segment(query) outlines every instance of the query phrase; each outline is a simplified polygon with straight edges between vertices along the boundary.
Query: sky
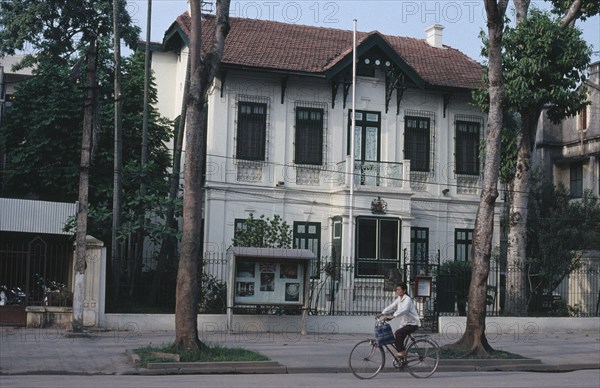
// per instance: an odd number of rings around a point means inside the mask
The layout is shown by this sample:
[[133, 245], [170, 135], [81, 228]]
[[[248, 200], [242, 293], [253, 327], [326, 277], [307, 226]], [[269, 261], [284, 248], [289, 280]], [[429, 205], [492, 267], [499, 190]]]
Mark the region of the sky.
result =
[[[385, 34], [421, 38], [426, 38], [425, 29], [435, 23], [444, 25], [443, 43], [459, 50], [478, 61], [484, 61], [480, 54], [481, 48], [480, 31], [485, 28], [486, 15], [482, 0], [386, 0], [382, 1], [368, 0], [345, 0], [327, 1], [305, 0], [285, 1], [267, 0], [247, 1], [231, 0], [230, 16], [274, 20], [283, 22], [349, 30], [353, 30], [353, 20], [356, 19], [357, 31], [379, 31]], [[160, 43], [166, 30], [176, 18], [180, 14], [187, 10], [187, 0], [152, 0], [151, 39]], [[583, 22], [577, 22], [577, 26], [582, 30], [584, 39], [593, 46], [592, 63], [600, 60], [600, 15]], [[141, 38], [145, 41], [148, 0], [127, 0], [127, 7], [135, 23], [142, 28]], [[543, 8], [548, 6], [541, 0], [532, 0], [532, 7]], [[512, 17], [510, 9], [507, 16]]]

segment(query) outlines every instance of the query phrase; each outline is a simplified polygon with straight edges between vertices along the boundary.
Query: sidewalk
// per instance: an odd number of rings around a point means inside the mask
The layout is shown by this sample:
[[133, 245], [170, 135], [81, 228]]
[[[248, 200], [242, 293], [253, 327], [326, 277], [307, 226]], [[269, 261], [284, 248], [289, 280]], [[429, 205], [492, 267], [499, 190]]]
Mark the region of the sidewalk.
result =
[[[174, 332], [93, 331], [84, 336], [71, 337], [61, 329], [32, 329], [0, 327], [0, 374], [149, 374], [166, 373], [162, 370], [151, 371], [138, 367], [132, 363], [126, 351], [149, 345], [161, 345], [171, 343], [174, 339]], [[200, 337], [208, 344], [243, 348], [259, 352], [269, 357], [272, 362], [261, 369], [251, 365], [246, 371], [252, 373], [347, 373], [347, 358], [354, 344], [367, 337], [370, 333], [358, 334], [314, 333], [303, 336], [297, 333], [237, 333], [213, 332]], [[488, 340], [495, 349], [516, 353], [531, 359], [524, 362], [499, 360], [441, 360], [439, 370], [453, 371], [498, 370], [559, 371], [586, 369], [600, 369], [600, 332], [554, 332], [517, 336], [509, 332]], [[442, 338], [433, 334], [440, 345], [453, 342], [459, 338]], [[244, 373], [237, 369], [234, 373]], [[387, 367], [392, 367], [388, 360]]]

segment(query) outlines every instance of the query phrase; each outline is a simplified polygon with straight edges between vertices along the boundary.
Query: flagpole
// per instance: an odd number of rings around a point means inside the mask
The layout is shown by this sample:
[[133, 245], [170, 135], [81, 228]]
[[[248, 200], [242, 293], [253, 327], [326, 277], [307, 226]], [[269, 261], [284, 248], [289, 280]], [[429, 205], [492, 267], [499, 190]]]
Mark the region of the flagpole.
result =
[[349, 249], [348, 253], [351, 260], [353, 255], [354, 219], [353, 211], [354, 203], [354, 189], [355, 179], [354, 175], [355, 167], [355, 140], [356, 118], [356, 44], [357, 46], [356, 31], [357, 19], [353, 19], [353, 37], [352, 60], [352, 106], [350, 140], [350, 164], [349, 168], [350, 178], [349, 203], [348, 242]]

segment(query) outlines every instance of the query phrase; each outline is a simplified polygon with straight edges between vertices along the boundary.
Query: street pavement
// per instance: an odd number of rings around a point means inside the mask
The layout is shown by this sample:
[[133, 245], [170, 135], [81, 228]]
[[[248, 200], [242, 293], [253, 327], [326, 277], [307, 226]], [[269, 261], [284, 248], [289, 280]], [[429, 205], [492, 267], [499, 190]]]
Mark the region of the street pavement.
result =
[[[175, 364], [168, 368], [146, 369], [136, 365], [131, 355], [136, 348], [152, 345], [158, 346], [173, 343], [175, 336], [173, 331], [138, 332], [133, 326], [130, 331], [112, 331], [92, 330], [82, 335], [74, 335], [61, 329], [51, 328], [35, 329], [0, 327], [0, 375], [37, 374], [66, 374], [99, 375], [193, 373], [348, 373], [347, 361], [352, 347], [361, 340], [370, 337], [371, 333], [358, 334], [312, 333], [304, 335], [296, 333], [246, 332], [237, 333], [221, 332], [200, 333], [201, 340], [210, 345], [218, 345], [231, 348], [241, 348], [259, 352], [271, 359], [270, 363], [248, 364], [245, 368], [234, 365], [215, 364], [215, 368], [207, 368], [203, 370], [179, 368]], [[441, 360], [438, 371], [567, 371], [586, 369], [600, 369], [600, 331], [586, 332], [555, 331], [542, 333], [532, 332], [526, 335], [508, 332], [494, 335], [488, 339], [494, 349], [507, 351], [525, 356], [528, 360]], [[455, 342], [458, 338], [432, 334], [440, 345]], [[388, 359], [386, 370], [392, 370], [391, 363]]]

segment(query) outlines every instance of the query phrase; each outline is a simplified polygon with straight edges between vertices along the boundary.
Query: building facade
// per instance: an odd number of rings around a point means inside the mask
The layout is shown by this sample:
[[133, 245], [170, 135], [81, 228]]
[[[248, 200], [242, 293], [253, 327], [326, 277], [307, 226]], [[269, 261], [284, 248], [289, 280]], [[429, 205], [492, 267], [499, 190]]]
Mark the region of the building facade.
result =
[[[471, 260], [475, 216], [479, 202], [483, 158], [479, 147], [485, 137], [486, 115], [474, 106], [470, 93], [481, 85], [482, 65], [458, 51], [442, 44], [442, 26], [433, 25], [423, 39], [388, 36], [377, 32], [357, 33], [356, 78], [353, 86], [353, 32], [232, 17], [221, 70], [211, 90], [208, 103], [208, 128], [204, 242], [206, 252], [223, 252], [231, 245], [235, 232], [249, 218], [281, 216], [293, 229], [293, 247], [309, 249], [324, 263], [352, 269], [352, 275], [343, 280], [349, 286], [358, 284], [364, 279], [381, 279], [407, 262], [416, 263], [410, 276], [425, 272], [438, 260]], [[184, 13], [168, 28], [162, 43], [153, 45], [152, 66], [157, 80], [159, 111], [173, 120], [180, 114], [188, 51], [189, 15]], [[214, 32], [214, 17], [207, 16], [202, 27], [206, 42]], [[499, 245], [499, 203], [493, 243]]]
[[573, 198], [581, 198], [587, 190], [597, 197], [600, 195], [600, 62], [596, 62], [590, 65], [589, 78], [583, 86], [587, 89], [590, 104], [577, 115], [564, 120], [559, 124], [554, 124], [543, 114], [538, 127], [534, 157], [534, 164], [543, 171], [543, 176], [550, 178], [555, 185], [561, 184], [568, 188]]

